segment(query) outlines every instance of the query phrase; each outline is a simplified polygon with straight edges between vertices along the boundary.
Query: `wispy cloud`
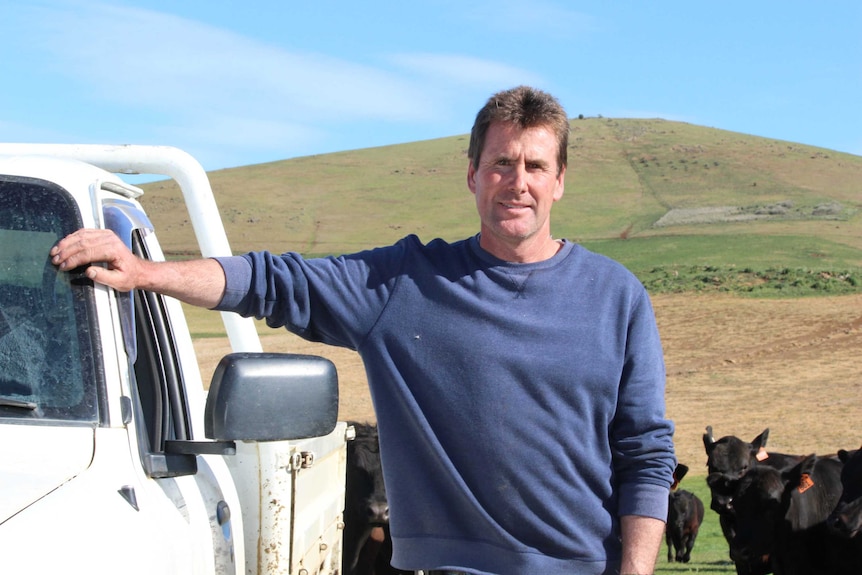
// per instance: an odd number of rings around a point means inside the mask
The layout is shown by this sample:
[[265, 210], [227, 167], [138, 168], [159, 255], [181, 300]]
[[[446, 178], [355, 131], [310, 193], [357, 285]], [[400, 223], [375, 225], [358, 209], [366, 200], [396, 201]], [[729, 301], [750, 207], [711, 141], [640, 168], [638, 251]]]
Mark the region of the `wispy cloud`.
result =
[[23, 21], [6, 25], [28, 30], [16, 40], [43, 72], [71, 101], [73, 94], [89, 107], [109, 106], [133, 119], [146, 117], [148, 134], [135, 134], [136, 142], [170, 137], [172, 142], [192, 142], [204, 150], [275, 149], [283, 158], [299, 149], [327, 141], [326, 129], [342, 129], [346, 124], [366, 127], [373, 122], [395, 125], [438, 125], [453, 118], [452, 109], [468, 95], [477, 108], [492, 89], [540, 80], [536, 75], [503, 63], [455, 54], [414, 53], [406, 54], [358, 54], [355, 60], [334, 57], [319, 53], [292, 51], [218, 27], [163, 12], [87, 0], [58, 1], [32, 4], [19, 13]]
[[541, 77], [535, 73], [505, 64], [479, 58], [453, 54], [413, 53], [390, 56], [390, 61], [407, 71], [434, 82], [442, 81], [446, 84], [462, 87], [466, 86], [488, 88], [489, 86], [499, 88], [519, 83], [527, 83], [532, 84], [541, 82]]
[[[253, 116], [265, 112], [287, 117], [330, 116], [348, 115], [363, 118], [409, 117], [412, 102], [423, 97], [421, 91], [389, 72], [319, 54], [293, 53], [229, 31], [169, 14], [121, 6], [84, 3], [68, 8], [43, 9], [38, 19], [43, 29], [34, 31], [43, 49], [50, 53], [56, 73], [89, 83], [96, 98], [166, 110], [221, 113], [232, 111]], [[89, 41], [81, 41], [85, 32]]]

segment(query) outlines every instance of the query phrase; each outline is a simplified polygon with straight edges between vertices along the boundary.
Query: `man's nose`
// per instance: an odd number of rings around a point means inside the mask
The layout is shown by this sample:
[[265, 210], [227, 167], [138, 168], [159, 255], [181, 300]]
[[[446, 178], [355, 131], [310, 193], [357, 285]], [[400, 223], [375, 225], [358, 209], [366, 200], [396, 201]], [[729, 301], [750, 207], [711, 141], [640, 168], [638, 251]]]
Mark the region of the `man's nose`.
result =
[[510, 189], [520, 194], [525, 192], [527, 188], [527, 172], [526, 167], [522, 164], [516, 164], [512, 166], [512, 170], [510, 174], [511, 179], [509, 185]]

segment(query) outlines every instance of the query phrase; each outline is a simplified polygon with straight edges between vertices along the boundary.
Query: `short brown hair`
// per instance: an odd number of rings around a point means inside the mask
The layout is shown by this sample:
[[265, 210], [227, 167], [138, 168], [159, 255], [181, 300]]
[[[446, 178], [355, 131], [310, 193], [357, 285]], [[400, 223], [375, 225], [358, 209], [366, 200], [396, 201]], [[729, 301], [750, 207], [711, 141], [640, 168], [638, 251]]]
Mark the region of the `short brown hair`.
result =
[[527, 86], [519, 86], [514, 88], [498, 92], [492, 96], [478, 113], [471, 131], [468, 156], [474, 168], [478, 168], [478, 163], [483, 150], [487, 131], [490, 125], [495, 122], [512, 124], [522, 129], [538, 127], [549, 127], [556, 136], [559, 145], [558, 158], [558, 171], [567, 165], [567, 153], [569, 129], [569, 122], [565, 111], [557, 99], [546, 92]]

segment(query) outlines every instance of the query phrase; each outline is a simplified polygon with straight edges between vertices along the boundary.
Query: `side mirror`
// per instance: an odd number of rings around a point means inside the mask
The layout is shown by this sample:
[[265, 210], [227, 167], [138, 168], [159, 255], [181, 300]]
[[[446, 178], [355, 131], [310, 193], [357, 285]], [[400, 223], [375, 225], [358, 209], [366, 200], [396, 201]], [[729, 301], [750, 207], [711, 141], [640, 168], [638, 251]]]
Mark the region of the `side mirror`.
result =
[[219, 441], [269, 441], [299, 439], [328, 435], [336, 426], [338, 410], [338, 385], [336, 368], [330, 360], [316, 356], [270, 353], [233, 353], [225, 356], [219, 363], [213, 375], [206, 402], [204, 428], [206, 437]]

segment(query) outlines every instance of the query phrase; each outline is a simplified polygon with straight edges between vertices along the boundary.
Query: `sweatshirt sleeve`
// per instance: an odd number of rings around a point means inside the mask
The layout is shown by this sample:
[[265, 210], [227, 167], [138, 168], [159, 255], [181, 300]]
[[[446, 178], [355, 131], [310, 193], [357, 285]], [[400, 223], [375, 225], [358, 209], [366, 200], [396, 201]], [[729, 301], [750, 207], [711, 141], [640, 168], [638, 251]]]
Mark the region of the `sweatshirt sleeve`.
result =
[[611, 441], [614, 452], [615, 472], [619, 488], [619, 514], [648, 516], [665, 521], [667, 516], [668, 493], [675, 464], [673, 437], [674, 425], [665, 416], [665, 382], [666, 376], [662, 349], [653, 310], [647, 294], [644, 290], [633, 306], [628, 329], [624, 369], [621, 378], [617, 412], [614, 422]]
[[354, 349], [358, 348], [384, 309], [396, 284], [403, 257], [402, 241], [395, 245], [344, 256], [306, 259], [295, 253], [276, 255], [266, 251], [252, 252], [239, 256], [216, 258], [225, 272], [226, 288], [221, 302], [214, 310], [235, 312], [243, 316], [265, 320], [270, 327], [283, 327], [306, 339]]
[[217, 311], [236, 311], [240, 305], [240, 303], [248, 292], [250, 287], [251, 267], [249, 262], [245, 257], [239, 256], [233, 256], [231, 257], [218, 257], [214, 258], [221, 266], [225, 275], [226, 283], [225, 292], [220, 303], [213, 309]]

